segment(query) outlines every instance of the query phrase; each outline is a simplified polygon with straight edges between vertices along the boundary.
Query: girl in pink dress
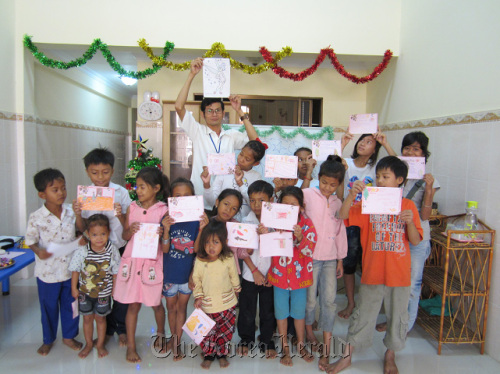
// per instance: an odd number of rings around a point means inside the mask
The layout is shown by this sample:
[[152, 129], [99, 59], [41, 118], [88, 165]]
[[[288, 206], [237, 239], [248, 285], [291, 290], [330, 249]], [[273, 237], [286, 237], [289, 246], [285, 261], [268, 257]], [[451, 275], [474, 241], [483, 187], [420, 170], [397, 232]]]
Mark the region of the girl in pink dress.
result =
[[126, 319], [127, 341], [127, 352], [126, 357], [127, 361], [135, 363], [142, 361], [136, 350], [135, 335], [139, 310], [143, 304], [153, 308], [157, 326], [158, 335], [165, 333], [165, 311], [161, 301], [163, 281], [163, 251], [168, 251], [169, 241], [163, 239], [163, 230], [161, 225], [158, 231], [160, 237], [156, 258], [142, 258], [132, 257], [134, 242], [134, 234], [138, 232], [142, 223], [161, 223], [167, 212], [167, 206], [162, 200], [168, 199], [169, 184], [168, 179], [159, 169], [152, 167], [147, 167], [140, 170], [136, 179], [138, 201], [132, 203], [129, 207], [126, 214], [126, 222], [123, 233], [123, 239], [129, 240], [122, 258], [113, 297], [121, 303], [129, 304]]

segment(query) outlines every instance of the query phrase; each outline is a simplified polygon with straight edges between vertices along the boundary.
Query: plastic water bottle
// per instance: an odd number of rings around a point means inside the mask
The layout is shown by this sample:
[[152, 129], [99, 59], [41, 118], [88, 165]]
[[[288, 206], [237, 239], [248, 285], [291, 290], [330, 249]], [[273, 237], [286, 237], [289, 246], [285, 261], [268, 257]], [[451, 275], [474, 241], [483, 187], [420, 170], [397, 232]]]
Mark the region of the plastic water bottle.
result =
[[478, 203], [475, 201], [467, 201], [466, 204], [465, 229], [466, 230], [477, 230], [477, 226], [478, 222], [477, 217], [477, 211]]

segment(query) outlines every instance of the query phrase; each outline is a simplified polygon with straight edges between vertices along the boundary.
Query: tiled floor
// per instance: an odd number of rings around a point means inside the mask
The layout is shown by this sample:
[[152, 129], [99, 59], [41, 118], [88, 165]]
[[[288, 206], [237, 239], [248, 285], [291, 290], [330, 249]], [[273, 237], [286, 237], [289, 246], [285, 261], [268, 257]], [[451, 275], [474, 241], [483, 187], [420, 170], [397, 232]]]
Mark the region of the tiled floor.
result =
[[[175, 374], [192, 373], [207, 373], [200, 367], [199, 348], [194, 351], [196, 357], [174, 362], [171, 357], [160, 359], [153, 356], [148, 343], [151, 333], [155, 328], [152, 310], [144, 307], [140, 312], [137, 337], [138, 348], [143, 360], [138, 366], [125, 362], [125, 349], [119, 348], [115, 338], [108, 345], [110, 356], [98, 360], [95, 350], [87, 359], [79, 359], [76, 353], [64, 346], [59, 339], [48, 356], [42, 357], [36, 354], [42, 335], [35, 279], [26, 280], [20, 280], [11, 285], [11, 296], [0, 296], [0, 366], [2, 374], [35, 372], [39, 374], [46, 373], [132, 373], [145, 372], [152, 373], [175, 372]], [[436, 343], [430, 340], [425, 332], [416, 326], [409, 336], [406, 348], [398, 354], [397, 361], [401, 373], [500, 373], [500, 363], [486, 355], [480, 355], [478, 345], [455, 346], [444, 345], [441, 356], [436, 355]], [[293, 368], [282, 367], [277, 360], [266, 360], [262, 358], [236, 357], [230, 359], [230, 366], [226, 369], [220, 369], [216, 361], [210, 370], [231, 373], [238, 371], [239, 374], [277, 372], [298, 373], [305, 371], [317, 372], [317, 360], [310, 365], [295, 357]], [[383, 333], [374, 332], [374, 345], [370, 348], [357, 351], [353, 359], [353, 364], [345, 373], [382, 373], [383, 366], [382, 361], [385, 349], [382, 343]], [[336, 319], [334, 336], [344, 337], [349, 323], [344, 320]], [[343, 307], [346, 302], [344, 296], [338, 296], [339, 307]], [[235, 336], [232, 342], [237, 342], [239, 337]], [[83, 331], [78, 338], [83, 341]], [[191, 304], [188, 312], [193, 309]], [[188, 339], [183, 338], [188, 344]]]

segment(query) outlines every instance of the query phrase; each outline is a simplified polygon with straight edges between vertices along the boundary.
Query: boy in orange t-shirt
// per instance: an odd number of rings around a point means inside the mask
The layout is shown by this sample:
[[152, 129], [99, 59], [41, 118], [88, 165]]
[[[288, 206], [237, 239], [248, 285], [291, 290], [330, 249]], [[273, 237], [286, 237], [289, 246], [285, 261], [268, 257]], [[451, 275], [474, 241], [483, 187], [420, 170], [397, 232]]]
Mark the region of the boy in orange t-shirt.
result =
[[[407, 332], [402, 333], [408, 326], [408, 312], [407, 308], [411, 287], [411, 257], [409, 247], [409, 242], [416, 246], [421, 240], [423, 233], [417, 208], [411, 200], [403, 198], [400, 215], [372, 214], [361, 214], [361, 203], [351, 206], [357, 194], [363, 191], [366, 185], [361, 181], [356, 181], [345, 200], [339, 212], [340, 218], [348, 219], [348, 226], [360, 226], [363, 253], [362, 258], [363, 270], [359, 292], [360, 301], [351, 318], [347, 338], [347, 345], [342, 358], [327, 368], [328, 374], [337, 373], [350, 366], [354, 348], [371, 345], [373, 333], [380, 308], [383, 301], [387, 317], [387, 331], [383, 342], [387, 348], [384, 360], [384, 373], [399, 373], [395, 361], [395, 352], [404, 348]], [[407, 178], [408, 166], [396, 156], [387, 156], [379, 161], [376, 167], [376, 187], [400, 187]]]

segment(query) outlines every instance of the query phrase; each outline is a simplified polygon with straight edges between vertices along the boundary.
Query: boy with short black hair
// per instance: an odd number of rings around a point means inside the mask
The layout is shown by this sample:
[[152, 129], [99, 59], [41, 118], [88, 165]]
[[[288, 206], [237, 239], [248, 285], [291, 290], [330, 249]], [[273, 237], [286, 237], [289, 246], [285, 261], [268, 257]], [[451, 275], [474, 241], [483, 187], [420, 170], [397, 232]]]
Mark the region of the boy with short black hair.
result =
[[[115, 158], [112, 152], [105, 148], [95, 148], [86, 155], [83, 159], [86, 171], [93, 185], [101, 187], [109, 187], [115, 189], [114, 204], [114, 211], [81, 211], [81, 204], [74, 203], [75, 214], [86, 219], [95, 214], [103, 214], [108, 217], [110, 226], [110, 232], [109, 239], [119, 250], [122, 255], [127, 242], [122, 237], [123, 229], [126, 217], [125, 213], [131, 203], [129, 192], [123, 187], [110, 181], [114, 172], [114, 164]], [[119, 335], [119, 342], [120, 346], [126, 346], [126, 337], [125, 318], [127, 311], [128, 305], [113, 300], [113, 305], [112, 312], [106, 316], [107, 325], [106, 329], [106, 343], [115, 332]]]
[[[257, 306], [257, 299], [259, 299], [260, 349], [265, 354], [267, 359], [274, 359], [277, 355], [272, 337], [276, 327], [276, 322], [274, 314], [274, 306], [273, 289], [272, 285], [267, 282], [267, 274], [271, 264], [271, 257], [260, 257], [259, 249], [255, 249], [251, 255], [243, 260], [244, 262], [242, 274], [242, 289], [239, 298], [240, 310], [237, 324], [239, 336], [242, 338], [238, 346], [238, 354], [247, 356], [249, 347], [255, 344], [255, 322]], [[261, 215], [262, 202], [272, 202], [274, 189], [272, 185], [262, 180], [258, 180], [251, 184], [248, 189], [248, 194], [250, 202], [251, 212], [243, 219], [243, 223], [259, 224]]]
[[[350, 323], [347, 338], [347, 344], [343, 358], [327, 368], [327, 373], [336, 373], [350, 366], [354, 348], [370, 345], [381, 305], [383, 301], [387, 317], [387, 331], [383, 342], [387, 348], [384, 360], [384, 373], [398, 373], [395, 361], [395, 352], [404, 348], [406, 337], [411, 278], [411, 261], [409, 242], [416, 246], [420, 241], [423, 233], [417, 208], [411, 200], [402, 198], [401, 214], [397, 215], [377, 214], [361, 214], [361, 203], [351, 206], [357, 195], [364, 190], [365, 184], [361, 181], [355, 181], [340, 210], [340, 218], [347, 219], [350, 226], [359, 226], [363, 251], [363, 270], [359, 292], [359, 304], [354, 311]], [[387, 156], [379, 161], [376, 167], [376, 187], [388, 187], [399, 188], [407, 178], [408, 166], [396, 156]]]
[[238, 190], [242, 194], [244, 199], [240, 210], [234, 218], [240, 222], [242, 218], [247, 216], [251, 211], [249, 203], [248, 187], [254, 182], [261, 179], [261, 174], [252, 168], [259, 165], [265, 154], [266, 149], [264, 144], [257, 140], [251, 140], [245, 144], [237, 158], [237, 164], [235, 168], [234, 174], [226, 175], [217, 175], [211, 184], [211, 177], [206, 166], [203, 167], [203, 171], [201, 178], [203, 182], [205, 203], [213, 207], [220, 193], [225, 189], [229, 188]]
[[34, 183], [40, 198], [45, 200], [44, 205], [36, 211], [30, 214], [25, 237], [25, 242], [35, 254], [35, 275], [37, 282], [40, 305], [43, 336], [43, 344], [38, 348], [37, 353], [44, 356], [49, 353], [57, 336], [58, 321], [60, 313], [63, 340], [64, 344], [75, 350], [81, 350], [82, 344], [74, 339], [78, 334], [79, 318], [73, 319], [72, 303], [75, 301], [71, 294], [71, 272], [67, 269], [72, 255], [55, 257], [47, 251], [47, 245], [52, 242], [59, 243], [66, 243], [75, 240], [75, 215], [69, 204], [63, 204], [67, 196], [65, 179], [62, 173], [56, 169], [49, 168], [38, 172], [34, 177]]

